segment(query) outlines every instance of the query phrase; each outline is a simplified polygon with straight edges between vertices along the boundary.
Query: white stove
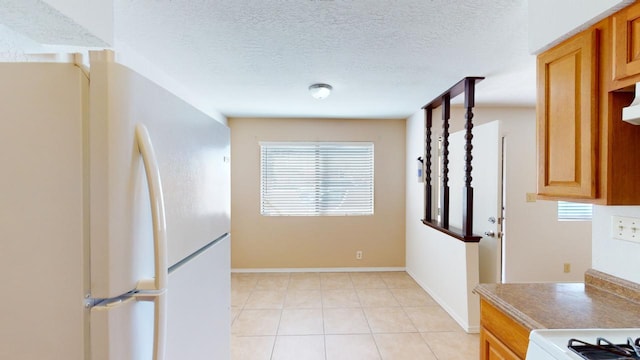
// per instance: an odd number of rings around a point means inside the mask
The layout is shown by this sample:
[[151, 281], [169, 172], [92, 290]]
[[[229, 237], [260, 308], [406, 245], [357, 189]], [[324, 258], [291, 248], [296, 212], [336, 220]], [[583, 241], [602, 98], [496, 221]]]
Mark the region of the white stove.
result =
[[[640, 337], [640, 328], [632, 328], [630, 329], [547, 329], [535, 330], [530, 333], [526, 360], [585, 360], [586, 357], [582, 357], [573, 351], [568, 347], [570, 339], [576, 339], [591, 344], [598, 344], [598, 338], [603, 338], [614, 344], [626, 344], [629, 337], [634, 341]], [[614, 356], [610, 357], [595, 357], [592, 359], [640, 359], [640, 357], [635, 357]]]

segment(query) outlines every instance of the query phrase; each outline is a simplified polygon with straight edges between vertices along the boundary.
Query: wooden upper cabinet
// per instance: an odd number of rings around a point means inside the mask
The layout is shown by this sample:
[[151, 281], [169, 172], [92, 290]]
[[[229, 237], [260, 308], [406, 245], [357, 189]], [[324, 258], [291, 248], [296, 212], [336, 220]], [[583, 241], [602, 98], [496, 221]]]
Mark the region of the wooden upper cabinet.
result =
[[538, 56], [537, 63], [538, 78], [537, 83], [538, 95], [537, 114], [538, 156], [538, 193], [541, 197], [558, 198], [594, 199], [597, 195], [596, 180], [596, 166], [597, 162], [596, 143], [598, 136], [598, 110], [597, 106], [598, 84], [598, 29], [593, 29], [581, 33]]
[[614, 55], [613, 70], [615, 80], [621, 80], [634, 75], [640, 74], [640, 3], [631, 6], [618, 13], [613, 16], [613, 39]]
[[605, 205], [640, 205], [640, 167], [636, 161], [640, 144], [640, 127], [622, 121], [622, 109], [630, 104], [634, 97], [635, 82], [640, 82], [640, 2], [636, 2], [538, 56], [537, 130], [538, 140], [538, 195], [542, 199], [576, 201]]

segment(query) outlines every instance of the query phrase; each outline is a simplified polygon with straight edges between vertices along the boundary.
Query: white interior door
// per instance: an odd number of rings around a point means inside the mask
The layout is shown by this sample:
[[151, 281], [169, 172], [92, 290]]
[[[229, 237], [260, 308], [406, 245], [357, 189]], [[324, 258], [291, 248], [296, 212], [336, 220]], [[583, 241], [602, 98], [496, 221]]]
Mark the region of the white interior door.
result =
[[[501, 144], [500, 121], [494, 121], [473, 127], [472, 154], [472, 186], [474, 190], [473, 231], [474, 235], [482, 235], [483, 237], [479, 244], [479, 279], [481, 283], [492, 283], [499, 282], [501, 278], [501, 255], [500, 222], [502, 205], [501, 164], [502, 148]], [[464, 139], [465, 131], [460, 131], [450, 135], [449, 142], [450, 197], [450, 224], [455, 227], [462, 228], [462, 193], [464, 186]]]
[[500, 231], [501, 233], [502, 195], [501, 173], [502, 141], [500, 130], [500, 121], [495, 121], [474, 127], [473, 150], [473, 172], [474, 202], [474, 233], [484, 236], [479, 244], [480, 270], [479, 277], [480, 283], [493, 283], [500, 282], [501, 276], [501, 266], [502, 250]]

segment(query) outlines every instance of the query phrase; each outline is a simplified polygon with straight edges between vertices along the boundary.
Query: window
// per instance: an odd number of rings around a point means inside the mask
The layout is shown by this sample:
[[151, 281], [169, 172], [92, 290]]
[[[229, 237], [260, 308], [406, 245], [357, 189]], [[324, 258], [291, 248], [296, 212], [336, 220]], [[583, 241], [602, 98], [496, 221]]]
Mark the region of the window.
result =
[[336, 216], [373, 215], [374, 173], [374, 145], [368, 142], [261, 142], [261, 214], [267, 216]]
[[592, 218], [592, 204], [587, 204], [570, 202], [558, 201], [557, 210], [558, 208], [558, 221], [564, 221], [579, 220], [590, 221]]

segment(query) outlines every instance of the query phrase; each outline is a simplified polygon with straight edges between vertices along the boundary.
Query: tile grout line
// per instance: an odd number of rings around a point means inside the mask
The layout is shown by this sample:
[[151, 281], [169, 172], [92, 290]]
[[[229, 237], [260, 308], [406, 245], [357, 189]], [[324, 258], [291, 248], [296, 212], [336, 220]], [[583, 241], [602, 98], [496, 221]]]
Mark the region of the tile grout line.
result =
[[[337, 286], [335, 289], [353, 290], [358, 304], [356, 308], [362, 312], [368, 328], [368, 333], [374, 341], [378, 355], [383, 360], [383, 355], [381, 350], [386, 342], [378, 343], [385, 338], [378, 339], [375, 335], [386, 334], [418, 334], [422, 343], [426, 345], [434, 360], [440, 360], [434, 351], [434, 349], [423, 335], [426, 333], [439, 332], [452, 332], [445, 329], [421, 332], [416, 324], [416, 320], [409, 316], [408, 309], [414, 307], [420, 307], [417, 301], [421, 300], [403, 292], [402, 289], [412, 289], [412, 287], [407, 287], [403, 279], [394, 277], [386, 280], [382, 276], [383, 284], [371, 282], [371, 283], [364, 279], [360, 282], [361, 288], [355, 286], [353, 274], [349, 272], [349, 288], [345, 287], [348, 285], [346, 281], [338, 280], [334, 282], [329, 281], [330, 288], [326, 289], [322, 286], [322, 278], [319, 278], [320, 282], [320, 312], [322, 324], [322, 329], [324, 356], [324, 360], [329, 360], [328, 343], [327, 339], [329, 335], [327, 332], [326, 310], [331, 308], [325, 308], [327, 298], [326, 292], [332, 290], [331, 285]], [[410, 332], [400, 332], [386, 331], [374, 334], [369, 318], [364, 310], [362, 292], [366, 295], [366, 289], [376, 289], [383, 290], [377, 287], [382, 284], [396, 302], [398, 307], [402, 308], [402, 313], [407, 316], [415, 330]], [[279, 332], [283, 325], [282, 321], [287, 302], [291, 291], [297, 290], [292, 287], [292, 282], [291, 273], [286, 273], [286, 283], [284, 289], [284, 296], [279, 311], [279, 316], [269, 359], [274, 360], [276, 355], [275, 350], [278, 339], [284, 337]], [[252, 293], [258, 289], [258, 281], [256, 281], [249, 291], [249, 295], [238, 309], [241, 310], [233, 320], [235, 322], [241, 313], [246, 310]], [[343, 334], [336, 335], [360, 335], [360, 332], [350, 332]], [[308, 303], [306, 305], [301, 303], [301, 309], [307, 309]], [[308, 334], [293, 334], [292, 332], [291, 336], [299, 336]], [[278, 285], [278, 281], [274, 281], [271, 285]], [[394, 285], [393, 289], [389, 288], [390, 283]], [[297, 304], [291, 309], [298, 309]], [[339, 306], [336, 308], [345, 308], [344, 306]], [[403, 299], [406, 301], [402, 302], [398, 299]], [[393, 292], [394, 289], [401, 290]], [[348, 306], [346, 308], [352, 308], [354, 307]]]
[[286, 273], [287, 275], [285, 291], [285, 295], [282, 301], [282, 302], [280, 310], [280, 315], [277, 328], [276, 329], [276, 333], [275, 333], [273, 346], [271, 351], [271, 355], [270, 359], [273, 360], [274, 355], [277, 342], [278, 342], [280, 327], [282, 323], [282, 318], [284, 311], [287, 296], [288, 296], [291, 273]]
[[[321, 299], [320, 303], [321, 309], [322, 318], [323, 326], [323, 338], [324, 360], [328, 360], [327, 349], [327, 339], [326, 328], [324, 312], [325, 308], [324, 307], [324, 299], [322, 287], [320, 290], [320, 295]], [[321, 283], [320, 286], [321, 287]]]
[[[405, 306], [402, 306], [402, 309], [405, 314], [409, 319], [416, 330], [417, 333], [422, 341], [427, 347], [433, 356], [436, 360], [440, 360], [439, 359], [435, 352], [431, 347], [422, 334], [422, 333], [415, 322], [409, 315], [406, 310]], [[411, 306], [406, 306], [408, 307], [410, 307]]]
[[[367, 325], [369, 329], [369, 335], [373, 341], [375, 347], [378, 355], [381, 360], [383, 359], [382, 354], [380, 350], [380, 348], [376, 340], [375, 335], [371, 326], [371, 324], [368, 317], [359, 292], [358, 293], [358, 289], [355, 289], [356, 296], [358, 297], [359, 305], [360, 303], [360, 308], [367, 323]], [[385, 285], [386, 287], [386, 282]]]

